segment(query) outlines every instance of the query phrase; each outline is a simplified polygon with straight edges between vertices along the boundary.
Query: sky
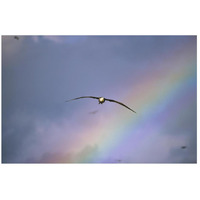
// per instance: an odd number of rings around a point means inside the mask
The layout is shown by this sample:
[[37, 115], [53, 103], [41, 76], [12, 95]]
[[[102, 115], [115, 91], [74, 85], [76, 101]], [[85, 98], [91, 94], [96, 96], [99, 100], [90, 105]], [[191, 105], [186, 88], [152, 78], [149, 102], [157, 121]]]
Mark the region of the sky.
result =
[[[19, 36], [19, 40], [11, 36], [2, 36], [2, 163], [9, 163], [197, 163], [197, 79], [196, 36]], [[100, 105], [96, 99], [80, 99], [75, 101], [65, 102], [66, 100], [86, 95], [101, 96], [122, 102], [134, 110], [136, 114], [116, 103], [108, 102]]]

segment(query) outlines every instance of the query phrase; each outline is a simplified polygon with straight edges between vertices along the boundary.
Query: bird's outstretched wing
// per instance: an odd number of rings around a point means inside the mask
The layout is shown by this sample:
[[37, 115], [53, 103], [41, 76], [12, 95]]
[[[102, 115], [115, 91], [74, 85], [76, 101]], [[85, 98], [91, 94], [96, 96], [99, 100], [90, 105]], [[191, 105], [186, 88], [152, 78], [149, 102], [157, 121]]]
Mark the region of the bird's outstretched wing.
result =
[[90, 98], [99, 99], [99, 97], [89, 96], [81, 96], [83, 97], [79, 97], [65, 101], [68, 102], [74, 100], [80, 99], [83, 98]]
[[124, 104], [115, 100], [110, 99], [106, 99], [105, 97], [105, 100], [112, 102], [113, 102], [117, 103], [127, 108], [133, 112], [136, 113], [136, 112]]

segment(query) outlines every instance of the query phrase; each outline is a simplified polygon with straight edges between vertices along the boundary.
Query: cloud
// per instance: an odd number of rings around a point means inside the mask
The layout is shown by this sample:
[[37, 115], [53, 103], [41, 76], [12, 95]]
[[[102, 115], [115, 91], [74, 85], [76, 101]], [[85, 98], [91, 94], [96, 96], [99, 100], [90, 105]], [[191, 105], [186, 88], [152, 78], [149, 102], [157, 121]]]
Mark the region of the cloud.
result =
[[29, 159], [25, 160], [25, 163], [69, 163], [73, 162], [73, 157], [74, 157], [73, 153], [69, 153], [55, 152], [51, 153], [49, 152], [45, 152], [39, 159], [37, 158], [27, 158]]
[[2, 59], [4, 63], [3, 63], [2, 67], [11, 67], [9, 66], [14, 64], [13, 60], [14, 62], [15, 58], [16, 60], [19, 53], [23, 47], [24, 38], [23, 36], [19, 37], [20, 39], [18, 40], [14, 39], [14, 36], [2, 36]]
[[[29, 37], [21, 36], [19, 41], [6, 36], [3, 40], [3, 68], [2, 72], [3, 78], [3, 105], [2, 126], [3, 162], [62, 162], [66, 160], [72, 162], [81, 160], [94, 162], [101, 161], [115, 162], [119, 160], [126, 162], [137, 162], [141, 161], [152, 162], [175, 162], [180, 161], [187, 162], [195, 160], [195, 129], [194, 116], [194, 110], [189, 111], [190, 105], [185, 115], [185, 109], [179, 116], [186, 116], [185, 121], [178, 117], [176, 121], [169, 118], [167, 123], [165, 119], [166, 115], [157, 115], [157, 119], [147, 122], [153, 126], [161, 121], [162, 133], [158, 136], [141, 140], [140, 146], [135, 151], [132, 141], [127, 137], [125, 143], [120, 143], [113, 152], [108, 155], [100, 155], [103, 148], [101, 144], [101, 129], [108, 134], [109, 122], [118, 117], [113, 116], [112, 108], [120, 108], [113, 104], [98, 105], [98, 101], [86, 99], [66, 104], [65, 100], [85, 95], [103, 96], [119, 100], [133, 91], [134, 80], [140, 86], [140, 78], [149, 72], [153, 73], [165, 65], [148, 65], [154, 62], [159, 58], [168, 57], [167, 52], [184, 47], [184, 41], [190, 41], [187, 37], [174, 38], [130, 37], [110, 37], [54, 36], [33, 36]], [[188, 145], [187, 151], [179, 151], [179, 145]], [[176, 113], [177, 101], [175, 102], [171, 116]], [[148, 133], [149, 129], [142, 126], [141, 133]], [[192, 104], [196, 103], [191, 98], [187, 100]], [[166, 105], [166, 111], [170, 107]], [[143, 90], [140, 94], [147, 92]], [[91, 131], [93, 135], [88, 135]], [[99, 110], [97, 114], [94, 113]]]
[[28, 158], [23, 162], [28, 163], [86, 163], [90, 162], [92, 163], [96, 162], [97, 159], [98, 161], [98, 146], [96, 145], [87, 145], [84, 147], [79, 151], [75, 152], [71, 151], [67, 152], [56, 151], [52, 152], [48, 152], [48, 151], [41, 154], [39, 158], [37, 157], [30, 157]]
[[57, 43], [61, 43], [63, 41], [62, 37], [56, 36], [43, 36], [43, 38], [52, 42]]
[[[42, 116], [38, 113], [30, 113], [20, 110], [18, 110], [5, 120], [5, 117], [3, 120], [2, 143], [2, 163], [23, 163], [30, 162], [28, 163], [41, 162], [78, 162], [86, 157], [86, 155], [96, 151], [97, 154], [97, 146], [93, 145], [88, 145], [86, 141], [80, 143], [77, 141], [82, 141], [85, 136], [85, 129], [87, 128], [88, 122], [84, 121], [81, 115], [77, 115], [74, 113], [70, 118], [66, 112], [66, 116], [62, 115], [59, 117], [54, 118], [50, 118], [46, 116]], [[86, 110], [84, 116], [88, 115]], [[90, 121], [95, 121], [91, 119]]]
[[32, 36], [33, 41], [37, 43], [39, 42], [39, 36]]
[[37, 43], [43, 39], [54, 43], [57, 44], [76, 44], [82, 42], [84, 42], [87, 38], [87, 36], [62, 36], [50, 35], [48, 36], [32, 36], [33, 41]]
[[42, 154], [46, 152], [57, 151], [57, 144], [59, 141], [60, 137], [63, 137], [62, 132], [56, 122], [51, 121], [42, 117], [38, 115], [29, 113], [22, 111], [17, 111], [9, 118], [7, 118], [7, 121], [3, 122], [3, 135], [2, 133], [3, 146], [2, 151], [3, 149], [2, 158], [3, 162], [23, 162], [28, 159], [33, 158], [38, 159]]

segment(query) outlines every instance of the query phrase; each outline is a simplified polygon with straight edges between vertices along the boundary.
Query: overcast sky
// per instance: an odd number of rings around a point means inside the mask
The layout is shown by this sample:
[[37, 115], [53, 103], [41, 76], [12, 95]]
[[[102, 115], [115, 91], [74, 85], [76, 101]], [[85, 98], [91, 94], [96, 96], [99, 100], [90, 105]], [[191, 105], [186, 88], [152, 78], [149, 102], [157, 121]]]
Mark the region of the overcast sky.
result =
[[[196, 107], [197, 90], [196, 75], [196, 36], [190, 36], [19, 36], [19, 40], [12, 36], [2, 36], [2, 43], [2, 162], [7, 163], [114, 163], [196, 163]], [[85, 95], [102, 96], [120, 101], [135, 110], [136, 114], [122, 106], [109, 102], [99, 105], [97, 99], [84, 99], [68, 102], [66, 100]]]

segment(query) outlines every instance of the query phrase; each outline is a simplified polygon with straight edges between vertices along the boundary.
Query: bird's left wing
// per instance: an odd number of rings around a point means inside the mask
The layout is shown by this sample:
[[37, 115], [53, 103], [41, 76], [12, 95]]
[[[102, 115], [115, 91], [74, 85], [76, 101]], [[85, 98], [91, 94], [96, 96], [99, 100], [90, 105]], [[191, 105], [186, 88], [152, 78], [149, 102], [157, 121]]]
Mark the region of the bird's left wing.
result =
[[136, 113], [136, 112], [124, 104], [115, 100], [110, 99], [106, 99], [105, 97], [105, 100], [112, 102], [113, 102], [117, 103], [127, 108], [133, 112]]
[[81, 96], [83, 97], [79, 97], [72, 99], [66, 101], [66, 102], [79, 99], [84, 98], [90, 98], [99, 99], [99, 97], [89, 96]]

